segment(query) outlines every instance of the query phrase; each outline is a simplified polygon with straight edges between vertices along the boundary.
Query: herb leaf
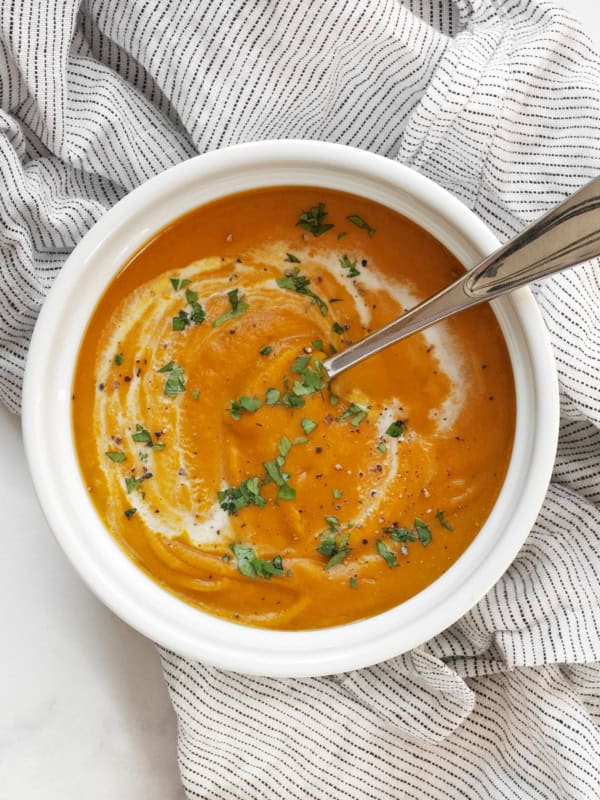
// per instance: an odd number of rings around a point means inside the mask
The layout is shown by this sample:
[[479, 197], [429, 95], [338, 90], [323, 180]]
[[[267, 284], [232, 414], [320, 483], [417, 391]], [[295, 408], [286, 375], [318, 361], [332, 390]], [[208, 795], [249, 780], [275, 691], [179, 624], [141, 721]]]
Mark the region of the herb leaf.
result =
[[182, 279], [175, 277], [171, 277], [170, 282], [174, 290], [177, 291], [186, 287], [191, 282], [187, 279]]
[[299, 397], [287, 392], [282, 397], [281, 401], [284, 406], [289, 407], [302, 407], [305, 405], [305, 401], [303, 397]]
[[398, 438], [404, 434], [406, 428], [406, 424], [403, 420], [398, 420], [389, 425], [386, 431], [386, 434], [394, 438]]
[[276, 556], [270, 561], [258, 558], [252, 546], [235, 543], [231, 543], [230, 548], [236, 559], [238, 570], [243, 575], [255, 579], [257, 576], [269, 581], [273, 575], [282, 576], [286, 573], [283, 568], [281, 556]]
[[152, 445], [152, 435], [149, 430], [145, 429], [142, 425], [136, 423], [136, 432], [132, 434], [132, 441], [139, 443], [144, 443], [148, 445]]
[[350, 215], [345, 218], [359, 228], [367, 230], [369, 237], [371, 238], [376, 234], [376, 230], [369, 225], [364, 219], [357, 215]]
[[294, 500], [296, 496], [296, 492], [295, 488], [285, 484], [284, 486], [280, 487], [278, 493], [277, 497], [280, 499], [289, 500]]
[[339, 260], [341, 267], [348, 270], [347, 277], [352, 278], [360, 275], [360, 271], [356, 268], [356, 262], [352, 262], [345, 253]]
[[235, 420], [239, 420], [245, 412], [254, 413], [263, 405], [262, 401], [256, 397], [241, 396], [238, 400], [231, 400], [231, 406], [227, 409]]
[[114, 358], [114, 363], [118, 366], [122, 365], [124, 358], [122, 353], [118, 353]]
[[332, 326], [332, 331], [338, 335], [342, 335], [344, 332], [344, 327], [337, 322], [333, 322], [335, 323]]
[[335, 226], [333, 224], [325, 223], [324, 220], [327, 215], [324, 203], [320, 202], [318, 205], [314, 206], [307, 211], [302, 212], [299, 219], [296, 224], [311, 233], [316, 237], [320, 236]]
[[266, 501], [260, 493], [259, 481], [259, 477], [254, 477], [243, 480], [239, 487], [229, 487], [217, 493], [217, 497], [221, 508], [231, 515], [235, 515], [243, 508], [249, 505], [255, 505], [261, 508], [266, 505]]
[[231, 308], [226, 312], [213, 321], [213, 327], [218, 327], [228, 320], [241, 316], [250, 306], [244, 300], [243, 295], [239, 294], [239, 289], [230, 290], [227, 294]]
[[403, 543], [416, 541], [417, 537], [413, 531], [409, 529], [394, 526], [390, 527], [384, 527], [382, 532], [389, 534], [393, 541]]
[[376, 543], [376, 547], [379, 554], [386, 562], [390, 568], [399, 566], [397, 562], [396, 556], [387, 546], [383, 541], [378, 539]]
[[450, 531], [454, 530], [453, 526], [448, 523], [445, 519], [443, 510], [438, 510], [435, 515], [436, 519], [437, 519], [441, 526]]
[[425, 546], [429, 545], [432, 539], [431, 531], [427, 524], [420, 519], [416, 518], [414, 521], [414, 526], [419, 540], [422, 545]]
[[284, 261], [291, 263], [295, 263], [297, 264], [301, 263], [299, 259], [293, 254], [289, 253], [286, 253], [286, 257], [285, 257]]
[[266, 346], [259, 350], [259, 354], [265, 356], [269, 355], [272, 351], [272, 346]]
[[306, 418], [301, 421], [301, 426], [304, 432], [307, 436], [317, 427], [317, 423], [310, 419]]
[[313, 303], [318, 307], [320, 312], [324, 317], [328, 312], [328, 306], [319, 296], [309, 289], [310, 281], [308, 277], [301, 275], [298, 267], [295, 267], [293, 270], [285, 273], [285, 277], [277, 279], [276, 283], [281, 288], [286, 289], [310, 297]]
[[324, 570], [328, 570], [340, 563], [349, 555], [351, 549], [348, 545], [350, 534], [339, 534], [340, 521], [334, 516], [326, 516], [325, 519], [330, 528], [321, 534], [321, 541], [316, 550], [322, 555], [328, 557], [328, 560], [324, 566]]
[[108, 451], [104, 454], [113, 462], [118, 463], [122, 462], [126, 460], [126, 454], [122, 451]]
[[165, 383], [164, 390], [165, 395], [172, 398], [185, 391], [185, 383], [183, 367], [177, 365], [174, 361], [171, 361], [158, 370], [158, 372], [169, 372], [168, 377]]
[[124, 511], [124, 513], [127, 518], [127, 519], [131, 519], [135, 514], [137, 512], [137, 508], [132, 507]]
[[339, 421], [343, 421], [344, 419], [351, 418], [351, 424], [357, 426], [367, 417], [368, 413], [366, 410], [356, 403], [352, 403], [344, 413], [339, 417]]
[[280, 396], [280, 391], [277, 389], [272, 387], [267, 390], [265, 397], [265, 401], [266, 405], [271, 406], [275, 405], [279, 402]]

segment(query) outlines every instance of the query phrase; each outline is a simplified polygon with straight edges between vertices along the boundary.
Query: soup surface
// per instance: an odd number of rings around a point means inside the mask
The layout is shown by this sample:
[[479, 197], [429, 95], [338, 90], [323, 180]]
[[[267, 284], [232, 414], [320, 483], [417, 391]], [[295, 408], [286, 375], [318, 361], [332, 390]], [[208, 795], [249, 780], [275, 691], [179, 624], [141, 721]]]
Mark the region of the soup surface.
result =
[[136, 564], [164, 588], [204, 611], [244, 624], [283, 629], [308, 629], [342, 624], [381, 612], [413, 596], [441, 575], [466, 548], [485, 521], [499, 493], [511, 452], [515, 417], [514, 387], [507, 349], [493, 313], [486, 305], [470, 310], [388, 349], [328, 383], [320, 362], [456, 279], [463, 268], [437, 241], [413, 223], [386, 208], [353, 195], [313, 188], [283, 187], [230, 196], [189, 213], [160, 232], [123, 267], [96, 308], [81, 346], [73, 388], [73, 425], [80, 463], [89, 494], [108, 530]]

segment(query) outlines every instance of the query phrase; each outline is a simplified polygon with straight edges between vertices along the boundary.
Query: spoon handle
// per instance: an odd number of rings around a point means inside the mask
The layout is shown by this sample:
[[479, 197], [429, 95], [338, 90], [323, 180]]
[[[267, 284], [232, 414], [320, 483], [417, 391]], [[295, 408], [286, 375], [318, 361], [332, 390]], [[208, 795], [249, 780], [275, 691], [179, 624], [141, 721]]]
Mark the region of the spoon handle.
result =
[[600, 177], [597, 177], [531, 225], [456, 281], [429, 299], [411, 309], [386, 326], [323, 362], [326, 372], [331, 378], [384, 348], [457, 312], [512, 291], [529, 283], [600, 255]]

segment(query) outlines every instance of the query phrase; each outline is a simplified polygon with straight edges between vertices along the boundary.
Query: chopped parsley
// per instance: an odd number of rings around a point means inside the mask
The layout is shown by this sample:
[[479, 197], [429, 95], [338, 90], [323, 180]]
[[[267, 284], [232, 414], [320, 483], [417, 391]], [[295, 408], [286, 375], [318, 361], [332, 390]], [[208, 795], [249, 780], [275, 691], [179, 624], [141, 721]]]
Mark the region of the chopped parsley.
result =
[[280, 488], [277, 497], [284, 500], [294, 500], [296, 496], [296, 489], [286, 484]]
[[352, 403], [348, 408], [338, 419], [342, 421], [349, 418], [352, 425], [358, 426], [367, 416], [368, 412], [358, 404]]
[[342, 490], [335, 488], [332, 491], [333, 496], [336, 500], [341, 498], [343, 494], [343, 490]]
[[113, 462], [118, 463], [122, 462], [126, 460], [126, 454], [122, 451], [108, 451], [104, 454]]
[[124, 358], [123, 354], [122, 353], [118, 353], [114, 358], [114, 363], [118, 366], [122, 365]]
[[133, 491], [137, 491], [141, 485], [147, 478], [147, 476], [151, 477], [151, 473], [145, 473], [140, 478], [136, 478], [133, 476], [128, 476], [125, 478], [126, 490], [128, 494]]
[[339, 261], [342, 268], [348, 270], [347, 277], [355, 277], [360, 275], [360, 271], [356, 268], [356, 262], [352, 262], [346, 254], [342, 255], [339, 260]]
[[259, 352], [259, 354], [265, 356], [269, 355], [272, 351], [272, 346], [264, 346]]
[[311, 356], [300, 356], [296, 358], [291, 367], [292, 371], [298, 374], [301, 377], [294, 382], [293, 393], [298, 397], [315, 393], [322, 390], [327, 385], [327, 376], [320, 361], [316, 357], [310, 365]]
[[305, 405], [305, 401], [303, 397], [296, 396], [286, 391], [283, 395], [281, 399], [282, 404], [287, 407], [294, 408], [302, 407]]
[[175, 277], [171, 277], [170, 282], [174, 290], [177, 291], [184, 288], [189, 285], [190, 281], [187, 279], [182, 279]]
[[387, 546], [382, 540], [378, 539], [376, 543], [376, 547], [379, 554], [386, 562], [390, 568], [399, 566], [397, 561], [396, 556]]
[[231, 400], [231, 406], [227, 409], [231, 415], [235, 420], [239, 420], [244, 413], [255, 413], [263, 404], [259, 398], [255, 397], [242, 396], [237, 400]]
[[152, 446], [152, 435], [149, 430], [145, 429], [142, 425], [136, 423], [136, 432], [132, 434], [132, 440], [137, 443], [143, 443]]
[[299, 268], [295, 267], [292, 271], [286, 272], [284, 277], [277, 279], [276, 283], [281, 288], [286, 289], [311, 298], [312, 303], [316, 305], [324, 317], [328, 312], [328, 306], [322, 299], [309, 288], [310, 282], [309, 278], [300, 274]]
[[124, 511], [124, 513], [127, 518], [127, 519], [131, 519], [136, 513], [137, 512], [137, 508], [133, 507]]
[[278, 446], [278, 450], [281, 456], [285, 458], [289, 452], [292, 446], [292, 444], [289, 439], [285, 436], [283, 436]]
[[192, 398], [197, 401], [200, 395], [200, 390], [196, 388], [197, 389], [194, 389], [192, 393]]
[[293, 254], [289, 253], [286, 253], [286, 257], [285, 257], [284, 261], [291, 263], [295, 263], [297, 264], [301, 263], [299, 259]]
[[157, 371], [163, 373], [169, 373], [164, 388], [164, 394], [169, 397], [173, 398], [177, 396], [177, 394], [185, 391], [185, 381], [183, 367], [177, 365], [174, 361], [170, 361]]
[[317, 205], [312, 207], [307, 211], [302, 212], [296, 224], [300, 226], [305, 230], [313, 234], [313, 236], [318, 237], [325, 233], [334, 227], [333, 224], [325, 223], [324, 220], [327, 215], [324, 203], [321, 202]]
[[453, 526], [448, 523], [445, 519], [443, 510], [438, 510], [435, 515], [436, 519], [437, 519], [441, 526], [450, 531], [454, 530]]
[[331, 393], [329, 399], [330, 405], [334, 406], [338, 404], [340, 399], [338, 395], [332, 394]]
[[409, 529], [399, 527], [394, 525], [390, 527], [384, 527], [382, 532], [389, 534], [392, 540], [400, 543], [413, 542], [417, 540], [417, 537], [413, 531]]
[[349, 578], [349, 585], [351, 589], [356, 589], [358, 585], [357, 577], [353, 576]]
[[394, 438], [398, 438], [404, 434], [406, 428], [406, 424], [403, 420], [398, 420], [389, 425], [386, 431], [386, 434]]
[[431, 531], [427, 524], [420, 519], [416, 518], [414, 521], [414, 526], [419, 540], [422, 545], [425, 546], [429, 545], [432, 539]]
[[239, 294], [239, 290], [237, 288], [228, 292], [227, 295], [230, 305], [230, 310], [226, 312], [213, 321], [213, 327], [218, 327], [228, 320], [241, 316], [249, 307], [242, 295]]
[[336, 517], [329, 516], [325, 518], [330, 529], [321, 533], [321, 541], [316, 550], [322, 555], [328, 557], [328, 561], [324, 564], [324, 569], [327, 570], [340, 563], [350, 554], [351, 548], [347, 545], [351, 534], [347, 533], [343, 535], [339, 533], [339, 523]]
[[270, 580], [272, 576], [282, 576], [286, 574], [283, 568], [281, 556], [276, 556], [271, 560], [265, 560], [258, 558], [254, 550], [251, 546], [237, 543], [231, 543], [230, 548], [234, 555], [236, 560], [238, 569], [241, 574], [247, 577], [254, 579], [260, 577], [266, 580]]
[[[181, 331], [192, 324], [201, 324], [206, 319], [206, 313], [203, 307], [198, 301], [198, 293], [190, 289], [186, 289], [185, 292], [186, 301], [189, 306], [189, 310], [181, 309], [176, 316], [172, 317], [172, 329], [175, 331]], [[182, 289], [189, 285], [190, 281], [186, 280], [180, 281], [176, 288], [172, 281], [179, 279], [171, 279], [171, 282], [175, 289]]]
[[359, 228], [366, 230], [371, 238], [376, 234], [376, 230], [369, 225], [364, 219], [357, 215], [350, 215], [345, 218]]
[[311, 342], [312, 347], [322, 352], [326, 352], [324, 350], [323, 341], [320, 339], [316, 339]]
[[266, 505], [266, 501], [260, 493], [259, 479], [257, 476], [243, 480], [239, 487], [229, 487], [217, 493], [217, 497], [221, 508], [231, 515], [235, 515], [243, 508], [249, 505], [255, 505], [261, 508]]
[[337, 234], [337, 239], [339, 240], [346, 236], [347, 236], [347, 232], [344, 231]]
[[384, 454], [387, 453], [387, 449], [386, 445], [382, 442], [380, 442], [377, 446], [377, 450], [382, 453]]
[[332, 326], [332, 331], [337, 334], [341, 336], [344, 332], [344, 327], [337, 322], [335, 322]]
[[280, 396], [280, 391], [277, 389], [272, 387], [267, 390], [265, 397], [265, 401], [266, 405], [271, 406], [275, 405], [279, 402]]
[[304, 418], [301, 422], [301, 426], [304, 432], [307, 436], [317, 427], [317, 423], [312, 420], [308, 418]]

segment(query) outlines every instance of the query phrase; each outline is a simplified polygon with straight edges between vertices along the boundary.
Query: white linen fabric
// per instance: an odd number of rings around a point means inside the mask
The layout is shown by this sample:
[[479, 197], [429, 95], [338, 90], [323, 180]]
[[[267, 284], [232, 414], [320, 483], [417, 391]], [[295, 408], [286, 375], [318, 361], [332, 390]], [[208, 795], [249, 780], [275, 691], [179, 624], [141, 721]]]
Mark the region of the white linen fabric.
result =
[[[243, 141], [297, 137], [338, 141], [400, 159], [451, 190], [504, 239], [600, 171], [600, 59], [577, 22], [546, 1], [504, 0], [218, 0], [2, 0], [0, 18], [0, 397], [17, 412], [27, 345], [39, 308], [66, 256], [104, 211], [144, 179], [196, 153]], [[600, 555], [600, 270], [590, 263], [536, 286], [536, 297], [549, 328], [560, 375], [562, 423], [554, 478], [540, 517], [512, 567], [475, 608], [451, 628], [413, 652], [369, 669], [320, 679], [273, 680], [228, 673], [161, 651], [165, 676], [179, 720], [179, 753], [182, 779], [189, 798], [233, 800], [237, 798], [395, 798], [543, 799], [600, 797]]]

